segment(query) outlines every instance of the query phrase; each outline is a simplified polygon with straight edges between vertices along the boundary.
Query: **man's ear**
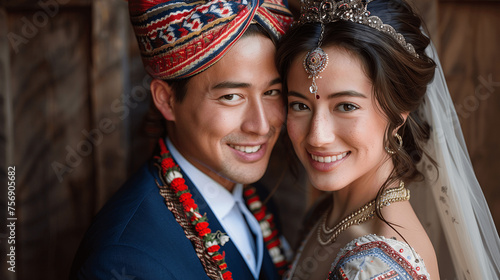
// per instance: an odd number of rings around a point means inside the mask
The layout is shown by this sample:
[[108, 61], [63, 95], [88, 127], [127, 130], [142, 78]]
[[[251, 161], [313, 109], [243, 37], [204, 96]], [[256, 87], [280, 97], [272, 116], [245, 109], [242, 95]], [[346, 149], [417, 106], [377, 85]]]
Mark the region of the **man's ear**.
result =
[[154, 79], [151, 83], [150, 87], [153, 101], [158, 110], [162, 113], [166, 120], [175, 121], [174, 107], [175, 101], [175, 93], [171, 86], [166, 82], [158, 79]]

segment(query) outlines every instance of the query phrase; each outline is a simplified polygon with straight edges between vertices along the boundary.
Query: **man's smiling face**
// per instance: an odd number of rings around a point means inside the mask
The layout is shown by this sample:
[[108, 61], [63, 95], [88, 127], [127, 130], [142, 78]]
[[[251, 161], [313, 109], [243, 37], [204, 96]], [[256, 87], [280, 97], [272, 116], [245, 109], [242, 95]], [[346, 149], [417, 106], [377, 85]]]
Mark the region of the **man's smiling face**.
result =
[[260, 179], [266, 170], [272, 149], [277, 139], [284, 120], [284, 106], [281, 95], [282, 87], [278, 72], [274, 63], [275, 47], [271, 40], [261, 35], [254, 35], [241, 38], [224, 57], [207, 70], [191, 78], [187, 84], [187, 93], [182, 101], [173, 103], [174, 120], [169, 131], [169, 137], [184, 157], [199, 169], [224, 186], [231, 188], [235, 183], [252, 183]]

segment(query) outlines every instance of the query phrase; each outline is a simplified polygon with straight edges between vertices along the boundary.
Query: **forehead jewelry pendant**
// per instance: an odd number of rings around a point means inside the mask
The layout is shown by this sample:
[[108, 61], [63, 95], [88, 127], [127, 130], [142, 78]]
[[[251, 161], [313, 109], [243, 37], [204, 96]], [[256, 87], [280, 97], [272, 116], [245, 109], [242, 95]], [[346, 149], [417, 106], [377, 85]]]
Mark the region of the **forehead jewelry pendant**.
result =
[[325, 69], [328, 63], [328, 56], [319, 46], [314, 49], [308, 52], [303, 62], [304, 69], [309, 76], [308, 78], [312, 78], [312, 84], [309, 88], [310, 93], [314, 94], [316, 99], [319, 99], [319, 96], [317, 94], [318, 88], [316, 84], [316, 79], [321, 77], [319, 74]]

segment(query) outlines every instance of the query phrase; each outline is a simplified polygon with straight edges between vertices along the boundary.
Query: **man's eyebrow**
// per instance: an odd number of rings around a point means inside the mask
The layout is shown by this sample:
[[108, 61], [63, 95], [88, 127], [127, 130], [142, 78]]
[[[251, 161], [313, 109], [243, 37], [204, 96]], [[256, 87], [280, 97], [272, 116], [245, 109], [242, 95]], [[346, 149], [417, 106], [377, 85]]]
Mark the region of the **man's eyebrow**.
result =
[[212, 89], [217, 89], [234, 88], [249, 88], [251, 85], [248, 83], [243, 83], [226, 81], [215, 85], [215, 86], [212, 87]]
[[269, 83], [269, 86], [272, 86], [273, 85], [282, 83], [281, 79], [282, 78], [278, 77], [274, 79]]
[[[224, 81], [212, 87], [212, 89], [225, 89], [230, 88], [228, 89], [235, 88], [247, 88], [251, 87], [251, 84], [247, 83], [238, 82]], [[270, 86], [281, 83], [281, 78], [278, 77], [269, 82], [269, 86]]]

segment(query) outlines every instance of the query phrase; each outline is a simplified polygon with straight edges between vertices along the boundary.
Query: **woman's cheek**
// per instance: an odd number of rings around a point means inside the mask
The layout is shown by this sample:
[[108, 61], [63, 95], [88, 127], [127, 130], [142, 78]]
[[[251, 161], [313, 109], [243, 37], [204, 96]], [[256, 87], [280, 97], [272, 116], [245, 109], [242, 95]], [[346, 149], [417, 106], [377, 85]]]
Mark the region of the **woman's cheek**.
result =
[[298, 136], [301, 135], [305, 136], [305, 132], [303, 131], [302, 126], [303, 126], [299, 120], [292, 118], [288, 118], [287, 123], [287, 130], [290, 138], [294, 144], [295, 146], [295, 143], [298, 143]]

